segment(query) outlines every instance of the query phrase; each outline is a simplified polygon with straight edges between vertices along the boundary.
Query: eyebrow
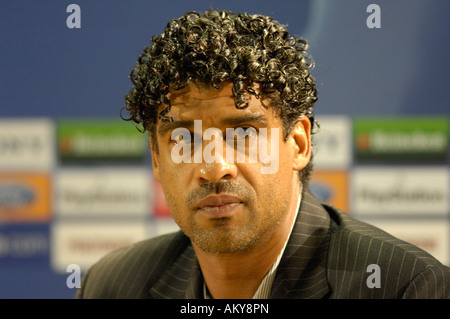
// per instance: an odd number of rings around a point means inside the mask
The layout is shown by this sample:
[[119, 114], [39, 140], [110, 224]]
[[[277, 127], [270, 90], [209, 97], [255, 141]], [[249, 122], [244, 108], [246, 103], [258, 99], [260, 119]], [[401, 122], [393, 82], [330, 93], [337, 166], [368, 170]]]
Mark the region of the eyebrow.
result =
[[158, 130], [158, 135], [163, 136], [168, 132], [177, 128], [181, 127], [186, 128], [190, 128], [194, 126], [194, 121], [192, 120], [179, 120], [177, 121], [173, 121], [161, 122], [159, 127]]
[[234, 118], [226, 118], [222, 120], [222, 125], [226, 125], [235, 126], [245, 124], [256, 124], [260, 126], [268, 126], [268, 122], [265, 116], [263, 115], [248, 115], [246, 116], [242, 116]]
[[[264, 115], [245, 115], [245, 116], [225, 118], [226, 119], [221, 120], [221, 126], [235, 126], [245, 124], [254, 124], [260, 126], [268, 126], [268, 121]], [[163, 136], [168, 132], [175, 129], [180, 127], [188, 129], [194, 127], [194, 120], [175, 120], [177, 121], [165, 122], [161, 122], [158, 129], [158, 135]]]

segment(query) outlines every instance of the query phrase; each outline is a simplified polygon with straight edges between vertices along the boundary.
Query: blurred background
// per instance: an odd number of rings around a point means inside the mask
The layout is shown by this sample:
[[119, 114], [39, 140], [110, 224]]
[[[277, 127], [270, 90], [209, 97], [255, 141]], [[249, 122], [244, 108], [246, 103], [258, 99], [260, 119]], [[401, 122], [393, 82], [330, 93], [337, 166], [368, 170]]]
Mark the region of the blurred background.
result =
[[[0, 298], [73, 298], [76, 290], [67, 286], [67, 281], [73, 270], [69, 265], [76, 264], [83, 271], [107, 252], [142, 239], [177, 230], [168, 212], [160, 186], [153, 178], [146, 134], [139, 133], [131, 123], [122, 121], [119, 116], [125, 94], [132, 88], [128, 76], [144, 46], [149, 45], [151, 36], [161, 33], [168, 21], [192, 10], [202, 12], [210, 9], [265, 14], [287, 26], [291, 34], [308, 39], [315, 66], [313, 72], [318, 84], [319, 99], [316, 105], [316, 115], [322, 129], [315, 135], [315, 169], [311, 189], [321, 200], [335, 205], [358, 219], [371, 223], [428, 251], [446, 265], [450, 265], [449, 148], [449, 62], [450, 2], [445, 0], [356, 1], [352, 0], [270, 1], [185, 1], [103, 0], [41, 1], [0, 1]], [[78, 5], [81, 20], [74, 19], [71, 3]]]

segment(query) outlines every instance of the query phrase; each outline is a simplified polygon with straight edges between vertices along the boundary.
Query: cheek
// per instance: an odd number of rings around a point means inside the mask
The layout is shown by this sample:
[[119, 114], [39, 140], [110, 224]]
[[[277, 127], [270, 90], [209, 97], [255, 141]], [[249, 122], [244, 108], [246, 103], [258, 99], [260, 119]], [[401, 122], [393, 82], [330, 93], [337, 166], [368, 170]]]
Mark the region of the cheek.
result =
[[179, 196], [184, 193], [182, 189], [186, 189], [185, 182], [188, 167], [184, 167], [184, 165], [175, 164], [171, 160], [170, 156], [168, 157], [161, 154], [159, 165], [159, 174], [160, 180], [164, 193], [167, 204], [171, 212], [175, 212], [179, 210], [184, 199], [183, 196]]
[[164, 168], [161, 174], [161, 183], [163, 190], [166, 203], [172, 217], [179, 227], [183, 229], [185, 228], [187, 215], [186, 211], [184, 195], [185, 195], [184, 190], [185, 188], [182, 187], [179, 174], [174, 174], [178, 171], [170, 170], [166, 170], [169, 172], [164, 172]]
[[270, 206], [277, 203], [276, 198], [285, 197], [292, 187], [292, 177], [293, 171], [288, 161], [285, 160], [280, 162], [279, 168], [276, 172], [268, 174], [262, 174], [261, 171], [262, 164], [241, 164], [237, 166], [242, 179], [239, 179], [242, 184], [244, 182], [252, 188], [256, 197], [256, 206]]
[[[289, 197], [289, 195], [292, 190], [292, 186], [293, 174], [297, 173], [292, 169], [292, 159], [287, 151], [288, 150], [283, 150], [280, 145], [279, 167], [277, 171], [271, 174], [260, 174], [261, 179], [265, 189], [266, 195], [272, 202], [280, 202], [279, 199]], [[269, 203], [269, 200], [265, 201]]]

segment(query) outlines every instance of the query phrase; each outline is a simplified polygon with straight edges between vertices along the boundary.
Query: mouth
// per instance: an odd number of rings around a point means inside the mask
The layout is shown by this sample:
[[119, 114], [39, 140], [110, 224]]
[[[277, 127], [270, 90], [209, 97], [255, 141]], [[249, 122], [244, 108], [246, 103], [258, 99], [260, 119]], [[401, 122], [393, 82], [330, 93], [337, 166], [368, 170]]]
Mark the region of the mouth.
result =
[[197, 211], [202, 214], [210, 218], [221, 218], [230, 217], [238, 207], [242, 205], [243, 201], [237, 197], [230, 195], [213, 195], [205, 198], [198, 203], [198, 207]]

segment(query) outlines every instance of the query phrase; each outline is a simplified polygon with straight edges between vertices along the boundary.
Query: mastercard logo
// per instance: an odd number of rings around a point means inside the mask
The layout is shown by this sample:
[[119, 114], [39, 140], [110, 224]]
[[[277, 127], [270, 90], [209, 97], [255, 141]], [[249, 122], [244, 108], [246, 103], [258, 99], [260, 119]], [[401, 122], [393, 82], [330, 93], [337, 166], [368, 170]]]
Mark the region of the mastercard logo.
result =
[[359, 135], [358, 136], [356, 142], [358, 150], [363, 151], [365, 151], [364, 152], [369, 150], [371, 145], [370, 136], [367, 134], [361, 134]]

